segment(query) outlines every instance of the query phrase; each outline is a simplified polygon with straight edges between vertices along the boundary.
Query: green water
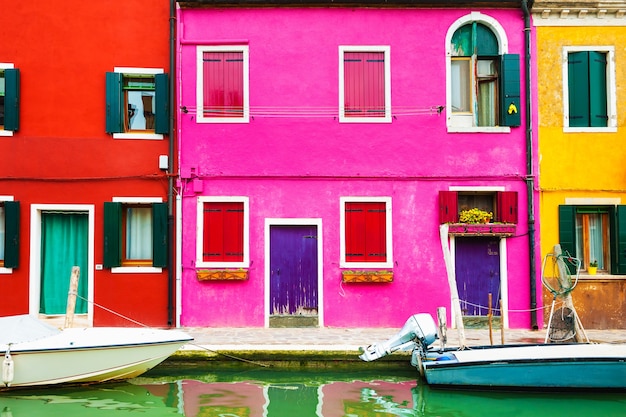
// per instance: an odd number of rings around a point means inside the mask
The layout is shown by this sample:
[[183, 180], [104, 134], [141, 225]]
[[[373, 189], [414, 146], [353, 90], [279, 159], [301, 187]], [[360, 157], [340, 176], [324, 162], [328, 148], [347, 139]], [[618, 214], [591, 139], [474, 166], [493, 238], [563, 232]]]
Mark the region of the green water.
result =
[[249, 417], [398, 417], [499, 416], [532, 417], [585, 416], [626, 416], [626, 393], [547, 393], [454, 391], [429, 388], [416, 381], [414, 372], [395, 371], [385, 375], [379, 371], [343, 371], [314, 370], [298, 371], [285, 369], [271, 370], [266, 369], [226, 370], [216, 372], [169, 369], [165, 371], [157, 369], [145, 376], [123, 383], [85, 387], [74, 387], [20, 390], [0, 392], [0, 417], [120, 417], [124, 416]]

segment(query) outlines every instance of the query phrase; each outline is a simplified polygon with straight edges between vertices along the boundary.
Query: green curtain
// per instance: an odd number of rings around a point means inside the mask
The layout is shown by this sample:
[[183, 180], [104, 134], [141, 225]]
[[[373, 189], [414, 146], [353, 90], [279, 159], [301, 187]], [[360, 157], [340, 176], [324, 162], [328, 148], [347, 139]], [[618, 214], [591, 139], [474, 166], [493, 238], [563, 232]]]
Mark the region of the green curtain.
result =
[[80, 278], [75, 313], [80, 314], [87, 314], [87, 302], [79, 297], [87, 298], [88, 271], [87, 267], [88, 257], [88, 213], [81, 213], [43, 212], [42, 218], [40, 314], [65, 314], [72, 266], [80, 266]]

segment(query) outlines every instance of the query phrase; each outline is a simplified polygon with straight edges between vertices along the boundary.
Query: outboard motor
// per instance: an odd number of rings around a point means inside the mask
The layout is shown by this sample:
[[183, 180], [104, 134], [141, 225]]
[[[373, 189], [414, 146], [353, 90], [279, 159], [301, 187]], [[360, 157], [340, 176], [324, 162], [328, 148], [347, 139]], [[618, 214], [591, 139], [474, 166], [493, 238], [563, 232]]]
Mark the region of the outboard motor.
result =
[[376, 360], [398, 350], [409, 350], [421, 347], [424, 352], [438, 338], [437, 327], [431, 315], [426, 313], [411, 315], [398, 333], [386, 341], [368, 346], [359, 357], [364, 361], [371, 361]]

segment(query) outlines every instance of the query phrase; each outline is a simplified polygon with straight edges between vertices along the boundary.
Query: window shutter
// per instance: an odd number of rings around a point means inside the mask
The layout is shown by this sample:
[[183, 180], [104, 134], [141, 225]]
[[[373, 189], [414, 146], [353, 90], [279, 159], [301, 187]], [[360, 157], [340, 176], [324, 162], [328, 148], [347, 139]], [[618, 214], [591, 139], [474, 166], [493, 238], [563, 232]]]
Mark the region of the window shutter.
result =
[[169, 246], [168, 231], [168, 203], [155, 203], [152, 205], [153, 233], [153, 267], [168, 267], [168, 250]]
[[512, 223], [516, 224], [518, 221], [518, 193], [515, 191], [509, 191], [505, 192], [497, 192], [497, 215], [496, 220], [505, 223]]
[[243, 246], [243, 233], [244, 214], [243, 203], [239, 202], [215, 202], [213, 203], [205, 203], [204, 208], [204, 236], [203, 259], [206, 262], [242, 262], [244, 249]]
[[589, 51], [589, 103], [590, 113], [589, 118], [591, 127], [606, 127], [608, 124], [607, 99], [607, 86], [606, 61], [607, 57], [605, 53]]
[[570, 52], [568, 55], [568, 69], [569, 123], [570, 127], [589, 127], [589, 76], [588, 53], [584, 52]]
[[203, 92], [204, 114], [208, 117], [243, 117], [243, 101], [244, 93], [243, 72], [244, 74], [243, 52], [205, 52], [203, 56]]
[[[559, 242], [563, 254], [570, 253], [568, 254], [576, 258], [576, 237], [575, 206], [561, 205], [559, 207]], [[571, 274], [575, 274], [576, 272], [574, 266], [568, 263], [567, 264]]]
[[103, 264], [105, 268], [117, 267], [121, 265], [120, 241], [121, 237], [121, 226], [122, 210], [121, 203], [115, 202], [104, 202], [104, 233], [103, 256]]
[[5, 216], [5, 251], [4, 268], [17, 268], [19, 263], [19, 231], [20, 221], [19, 217], [20, 211], [20, 205], [18, 201], [4, 201]]
[[120, 133], [124, 132], [123, 122], [124, 124], [123, 109], [124, 103], [122, 87], [122, 73], [108, 72], [106, 74], [106, 133]]
[[384, 52], [344, 52], [344, 95], [345, 117], [383, 117], [385, 114], [385, 73]]
[[355, 262], [364, 261], [366, 252], [365, 243], [365, 231], [366, 225], [365, 214], [365, 210], [359, 203], [347, 202], [345, 208], [345, 225], [346, 229], [345, 233], [346, 239], [345, 245], [346, 247], [346, 261], [351, 262]]
[[501, 88], [502, 94], [500, 100], [501, 106], [500, 113], [502, 126], [520, 126], [521, 120], [520, 79], [520, 58], [519, 54], [506, 54], [502, 56], [501, 69]]
[[451, 223], [458, 223], [459, 219], [457, 196], [457, 191], [439, 191], [439, 220], [440, 224]]
[[19, 69], [5, 69], [4, 72], [5, 90], [4, 117], [4, 130], [13, 131], [17, 131], [19, 128], [19, 118], [20, 96], [20, 74]]
[[611, 258], [616, 261], [611, 263], [615, 268], [610, 272], [614, 274], [626, 275], [626, 205], [617, 205], [616, 210], [616, 249], [612, 254]]
[[160, 134], [168, 134], [169, 132], [170, 119], [169, 106], [169, 85], [168, 74], [156, 74], [155, 77], [155, 120], [155, 133]]

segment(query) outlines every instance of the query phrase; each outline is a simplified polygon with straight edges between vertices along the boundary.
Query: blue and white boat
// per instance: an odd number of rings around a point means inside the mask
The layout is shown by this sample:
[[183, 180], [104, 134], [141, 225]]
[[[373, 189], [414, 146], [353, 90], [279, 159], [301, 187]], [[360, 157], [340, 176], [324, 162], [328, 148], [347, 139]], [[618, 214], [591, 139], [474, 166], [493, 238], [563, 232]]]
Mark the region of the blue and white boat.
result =
[[438, 331], [432, 316], [423, 313], [411, 316], [400, 331], [387, 341], [368, 346], [359, 357], [365, 361], [373, 361], [398, 350], [412, 350], [411, 362], [430, 386], [437, 386], [483, 388], [492, 387], [511, 389], [552, 389], [556, 390], [571, 389], [626, 390], [626, 344], [565, 343], [523, 344], [437, 349], [433, 344], [438, 338]]

